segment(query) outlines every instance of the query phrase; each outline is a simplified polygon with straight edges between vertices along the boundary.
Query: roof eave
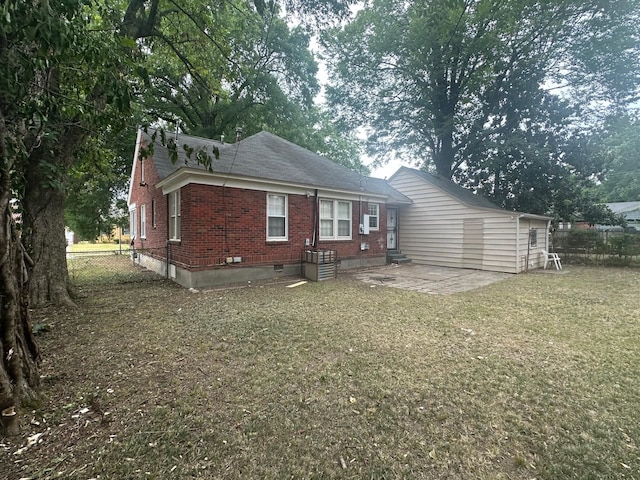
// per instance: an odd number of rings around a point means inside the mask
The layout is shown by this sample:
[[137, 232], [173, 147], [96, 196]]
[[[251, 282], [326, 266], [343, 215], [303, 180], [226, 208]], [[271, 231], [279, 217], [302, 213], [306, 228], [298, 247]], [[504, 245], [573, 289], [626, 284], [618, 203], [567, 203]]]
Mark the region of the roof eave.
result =
[[158, 188], [162, 189], [165, 194], [190, 183], [234, 187], [234, 184], [243, 183], [259, 186], [261, 190], [269, 191], [275, 188], [305, 191], [321, 190], [339, 195], [360, 196], [365, 196], [387, 202], [386, 201], [391, 198], [389, 195], [363, 190], [353, 190], [341, 189], [326, 186], [305, 184], [238, 175], [204, 171], [200, 169], [188, 167], [182, 167], [163, 179], [155, 185]]

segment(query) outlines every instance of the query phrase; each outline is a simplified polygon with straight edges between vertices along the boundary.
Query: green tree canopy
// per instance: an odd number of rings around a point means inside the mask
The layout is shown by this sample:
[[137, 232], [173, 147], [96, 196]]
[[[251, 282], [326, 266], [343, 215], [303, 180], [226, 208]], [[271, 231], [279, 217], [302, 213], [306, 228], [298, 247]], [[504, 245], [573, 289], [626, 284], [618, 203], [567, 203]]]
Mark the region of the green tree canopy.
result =
[[600, 199], [608, 203], [613, 202], [625, 202], [640, 201], [640, 121], [627, 115], [609, 120], [606, 125], [603, 132], [597, 136], [603, 154], [607, 159], [607, 167], [601, 184], [595, 189]]
[[328, 97], [342, 120], [366, 132], [368, 152], [380, 161], [392, 151], [406, 159], [419, 161], [442, 176], [467, 184], [508, 208], [523, 208], [536, 213], [546, 213], [553, 204], [553, 194], [565, 186], [564, 179], [573, 175], [584, 179], [600, 172], [603, 165], [576, 154], [584, 145], [583, 131], [598, 123], [593, 114], [623, 108], [637, 95], [640, 61], [638, 47], [632, 39], [638, 37], [638, 0], [623, 0], [610, 2], [567, 0], [421, 0], [411, 2], [372, 0], [360, 11], [352, 22], [324, 36], [332, 73]]

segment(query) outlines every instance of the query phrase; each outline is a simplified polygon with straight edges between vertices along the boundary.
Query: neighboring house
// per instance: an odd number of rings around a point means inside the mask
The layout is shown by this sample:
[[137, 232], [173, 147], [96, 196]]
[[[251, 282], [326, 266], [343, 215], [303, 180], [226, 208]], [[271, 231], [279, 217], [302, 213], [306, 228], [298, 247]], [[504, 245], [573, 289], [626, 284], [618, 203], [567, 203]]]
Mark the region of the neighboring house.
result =
[[[129, 190], [130, 232], [137, 261], [187, 287], [200, 287], [265, 278], [286, 274], [301, 274], [306, 250], [335, 251], [341, 268], [386, 264], [388, 237], [388, 214], [412, 202], [383, 180], [363, 176], [347, 168], [270, 133], [262, 132], [232, 144], [183, 135], [177, 137], [179, 157], [175, 164], [170, 161], [168, 149], [156, 141], [152, 157], [139, 159], [140, 146], [148, 146], [152, 140], [150, 134], [139, 131]], [[214, 146], [219, 149], [219, 158], [213, 158], [210, 171], [185, 157], [184, 146], [211, 152]]]
[[106, 243], [113, 242], [120, 244], [129, 244], [131, 240], [127, 229], [117, 226], [113, 226], [109, 234], [103, 234], [98, 237], [98, 241], [102, 243]]
[[402, 166], [389, 180], [391, 186], [412, 200], [411, 204], [403, 207], [399, 213], [398, 240], [401, 250], [416, 263], [422, 264], [517, 273], [544, 266], [543, 250], [549, 251], [549, 230], [551, 217], [523, 213], [501, 209], [486, 199], [463, 188], [448, 179]]
[[[627, 227], [640, 231], [640, 200], [635, 202], [621, 202], [607, 203], [605, 204], [614, 214], [621, 215], [627, 220]], [[597, 228], [601, 230], [608, 229], [623, 229], [620, 227], [615, 227], [603, 225], [597, 225]]]

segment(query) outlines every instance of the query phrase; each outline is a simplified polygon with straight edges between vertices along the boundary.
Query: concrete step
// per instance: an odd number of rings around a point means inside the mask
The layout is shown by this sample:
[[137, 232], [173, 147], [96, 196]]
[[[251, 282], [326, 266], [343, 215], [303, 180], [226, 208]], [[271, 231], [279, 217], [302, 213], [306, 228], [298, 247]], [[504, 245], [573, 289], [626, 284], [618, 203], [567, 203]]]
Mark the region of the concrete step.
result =
[[407, 256], [403, 254], [398, 250], [394, 250], [396, 251], [388, 251], [387, 254], [387, 263], [394, 263], [398, 264], [409, 263], [411, 262], [411, 259], [406, 257]]
[[402, 264], [411, 263], [412, 261], [412, 259], [406, 257], [402, 257], [400, 258], [396, 258], [389, 263], [393, 263]]

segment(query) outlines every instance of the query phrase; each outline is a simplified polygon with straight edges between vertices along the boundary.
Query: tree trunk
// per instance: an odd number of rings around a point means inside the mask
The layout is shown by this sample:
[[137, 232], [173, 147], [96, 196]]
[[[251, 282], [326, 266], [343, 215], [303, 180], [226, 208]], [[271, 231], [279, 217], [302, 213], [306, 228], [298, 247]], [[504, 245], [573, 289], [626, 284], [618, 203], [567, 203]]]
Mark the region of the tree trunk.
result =
[[64, 205], [65, 195], [64, 191], [58, 188], [46, 188], [41, 185], [40, 176], [36, 173], [31, 172], [26, 175], [27, 186], [24, 201], [24, 220], [26, 235], [25, 241], [29, 253], [35, 264], [30, 272], [29, 291], [30, 303], [34, 306], [40, 306], [49, 304], [74, 306], [69, 293], [69, 280], [66, 259], [66, 242], [64, 232]]
[[25, 236], [24, 241], [27, 251], [33, 260], [34, 265], [30, 272], [29, 293], [31, 306], [39, 306], [50, 304], [75, 306], [70, 294], [69, 278], [66, 260], [66, 242], [64, 234], [64, 207], [66, 195], [65, 188], [68, 178], [68, 170], [73, 162], [75, 151], [85, 138], [85, 133], [78, 128], [72, 127], [61, 134], [54, 146], [45, 141], [31, 156], [29, 161], [32, 166], [25, 174], [25, 192], [23, 200], [24, 216], [23, 220]]
[[4, 119], [0, 114], [0, 268], [0, 436], [19, 434], [19, 425], [17, 411], [21, 401], [35, 396], [35, 389], [39, 383], [38, 365], [39, 361], [39, 351], [32, 332], [29, 317], [27, 286], [28, 273], [27, 266], [29, 259], [22, 246], [11, 203], [11, 174], [14, 164], [7, 147], [7, 133], [4, 127]]
[[439, 149], [434, 154], [433, 160], [436, 168], [436, 173], [444, 178], [451, 179], [453, 175], [453, 166], [455, 162], [455, 156], [453, 132], [453, 128], [449, 127], [445, 121], [442, 121], [443, 125], [439, 131], [437, 141], [438, 141]]

